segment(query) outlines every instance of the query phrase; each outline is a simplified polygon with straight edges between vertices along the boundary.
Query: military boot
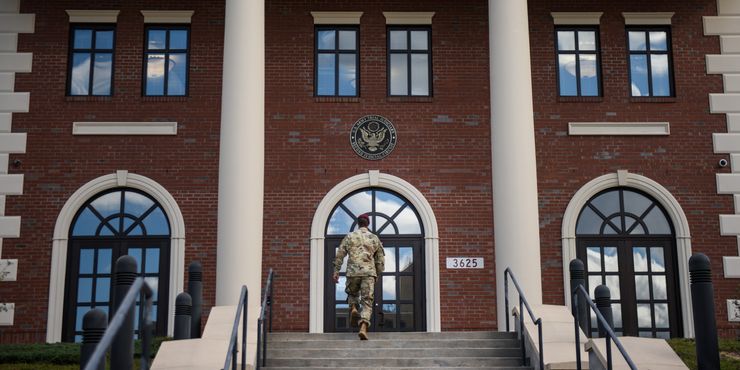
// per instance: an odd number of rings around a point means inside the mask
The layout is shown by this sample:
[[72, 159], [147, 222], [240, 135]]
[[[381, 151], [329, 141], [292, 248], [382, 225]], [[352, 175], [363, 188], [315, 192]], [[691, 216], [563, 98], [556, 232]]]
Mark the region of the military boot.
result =
[[359, 336], [361, 340], [368, 340], [368, 336], [367, 331], [368, 327], [368, 323], [363, 321], [360, 325]]
[[352, 305], [351, 308], [351, 326], [353, 327], [357, 327], [359, 322], [360, 316], [360, 315], [357, 309], [356, 305]]

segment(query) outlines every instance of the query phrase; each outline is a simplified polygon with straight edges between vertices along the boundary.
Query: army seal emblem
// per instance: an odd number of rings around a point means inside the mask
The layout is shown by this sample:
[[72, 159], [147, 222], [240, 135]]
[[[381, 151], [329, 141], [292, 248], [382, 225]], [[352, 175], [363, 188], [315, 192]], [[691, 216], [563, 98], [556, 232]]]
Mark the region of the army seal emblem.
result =
[[367, 115], [356, 121], [352, 128], [350, 135], [350, 142], [353, 149], [360, 157], [369, 160], [380, 160], [388, 156], [395, 147], [397, 136], [395, 128], [391, 122], [384, 117], [377, 115]]

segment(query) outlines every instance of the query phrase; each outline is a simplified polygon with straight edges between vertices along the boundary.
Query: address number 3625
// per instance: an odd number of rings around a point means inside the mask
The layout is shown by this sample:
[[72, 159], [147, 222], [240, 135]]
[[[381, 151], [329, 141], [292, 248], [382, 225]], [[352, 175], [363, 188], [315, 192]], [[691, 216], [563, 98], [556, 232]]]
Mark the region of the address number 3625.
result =
[[446, 267], [449, 269], [480, 269], [484, 268], [484, 258], [480, 257], [448, 257], [446, 260]]

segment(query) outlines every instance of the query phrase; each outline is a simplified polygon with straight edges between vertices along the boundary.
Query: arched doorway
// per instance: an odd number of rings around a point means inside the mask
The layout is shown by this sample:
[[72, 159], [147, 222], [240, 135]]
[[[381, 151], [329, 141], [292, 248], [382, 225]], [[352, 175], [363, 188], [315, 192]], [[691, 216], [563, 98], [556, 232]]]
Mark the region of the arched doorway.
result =
[[[157, 335], [166, 335], [169, 300], [170, 254], [170, 223], [162, 206], [148, 194], [131, 188], [115, 188], [95, 195], [79, 208], [69, 229], [69, 239], [66, 267], [66, 286], [62, 331], [62, 340], [67, 341], [81, 341], [82, 318], [86, 312], [93, 308], [98, 308], [110, 314], [113, 268], [116, 260], [123, 255], [132, 255], [137, 261], [139, 275], [145, 278], [155, 289], [153, 316]], [[141, 309], [139, 308], [135, 317], [135, 328], [137, 327]]]
[[[667, 338], [682, 335], [680, 296], [678, 289], [678, 276], [675, 229], [665, 209], [649, 195], [636, 189], [627, 187], [617, 187], [604, 190], [590, 198], [580, 211], [576, 225], [576, 253], [586, 266], [586, 284], [591, 296], [596, 285], [604, 284], [609, 287], [612, 295], [615, 331], [621, 335]], [[591, 319], [591, 335], [596, 333], [595, 317]]]
[[335, 253], [341, 241], [346, 234], [357, 229], [356, 216], [365, 213], [370, 215], [370, 231], [378, 235], [383, 243], [386, 256], [385, 270], [376, 280], [375, 307], [371, 324], [373, 331], [421, 331], [426, 330], [424, 315], [425, 311], [424, 282], [424, 231], [418, 213], [412, 204], [397, 193], [381, 188], [364, 188], [356, 191], [346, 196], [334, 207], [326, 224], [325, 248], [326, 264], [324, 281], [326, 285], [324, 331], [329, 332], [351, 331], [349, 318], [344, 272], [347, 264], [341, 268], [339, 284], [334, 284], [331, 278]]

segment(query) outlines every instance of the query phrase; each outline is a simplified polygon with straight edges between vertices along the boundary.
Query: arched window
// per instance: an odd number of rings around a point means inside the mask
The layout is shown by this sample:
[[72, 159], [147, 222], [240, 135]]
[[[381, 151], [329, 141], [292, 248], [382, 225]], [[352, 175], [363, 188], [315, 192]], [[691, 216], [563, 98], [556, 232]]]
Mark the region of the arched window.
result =
[[[674, 229], [666, 212], [658, 202], [642, 192], [628, 188], [614, 188], [601, 192], [590, 199], [581, 211], [576, 225], [577, 255], [586, 265], [588, 290], [592, 295], [595, 287], [602, 284], [609, 286], [613, 302], [614, 322], [616, 331], [625, 335], [666, 338], [679, 336], [681, 332], [680, 324], [679, 299], [677, 289], [677, 273]], [[595, 319], [592, 315], [591, 332], [596, 333]]]
[[[116, 260], [123, 255], [132, 255], [137, 261], [138, 271], [155, 289], [153, 315], [157, 335], [165, 335], [168, 303], [170, 226], [166, 215], [161, 206], [150, 196], [140, 191], [126, 188], [118, 188], [99, 194], [87, 202], [77, 213], [70, 229], [68, 254], [63, 332], [63, 340], [68, 341], [81, 341], [82, 319], [87, 310], [98, 308], [110, 313], [113, 269]], [[134, 327], [138, 328], [139, 317], [141, 308], [137, 307]]]
[[347, 297], [345, 290], [345, 279], [346, 259], [340, 273], [340, 284], [334, 284], [331, 278], [336, 250], [345, 235], [357, 229], [357, 216], [367, 213], [370, 217], [369, 230], [379, 236], [384, 246], [385, 254], [385, 271], [379, 275], [376, 284], [374, 317], [371, 321], [372, 331], [425, 331], [424, 266], [424, 249], [423, 228], [417, 211], [408, 201], [399, 195], [386, 189], [374, 188], [365, 188], [349, 194], [336, 205], [330, 216], [326, 226], [325, 253], [328, 262], [325, 271], [325, 290], [328, 294], [325, 298], [325, 332], [350, 331]]

